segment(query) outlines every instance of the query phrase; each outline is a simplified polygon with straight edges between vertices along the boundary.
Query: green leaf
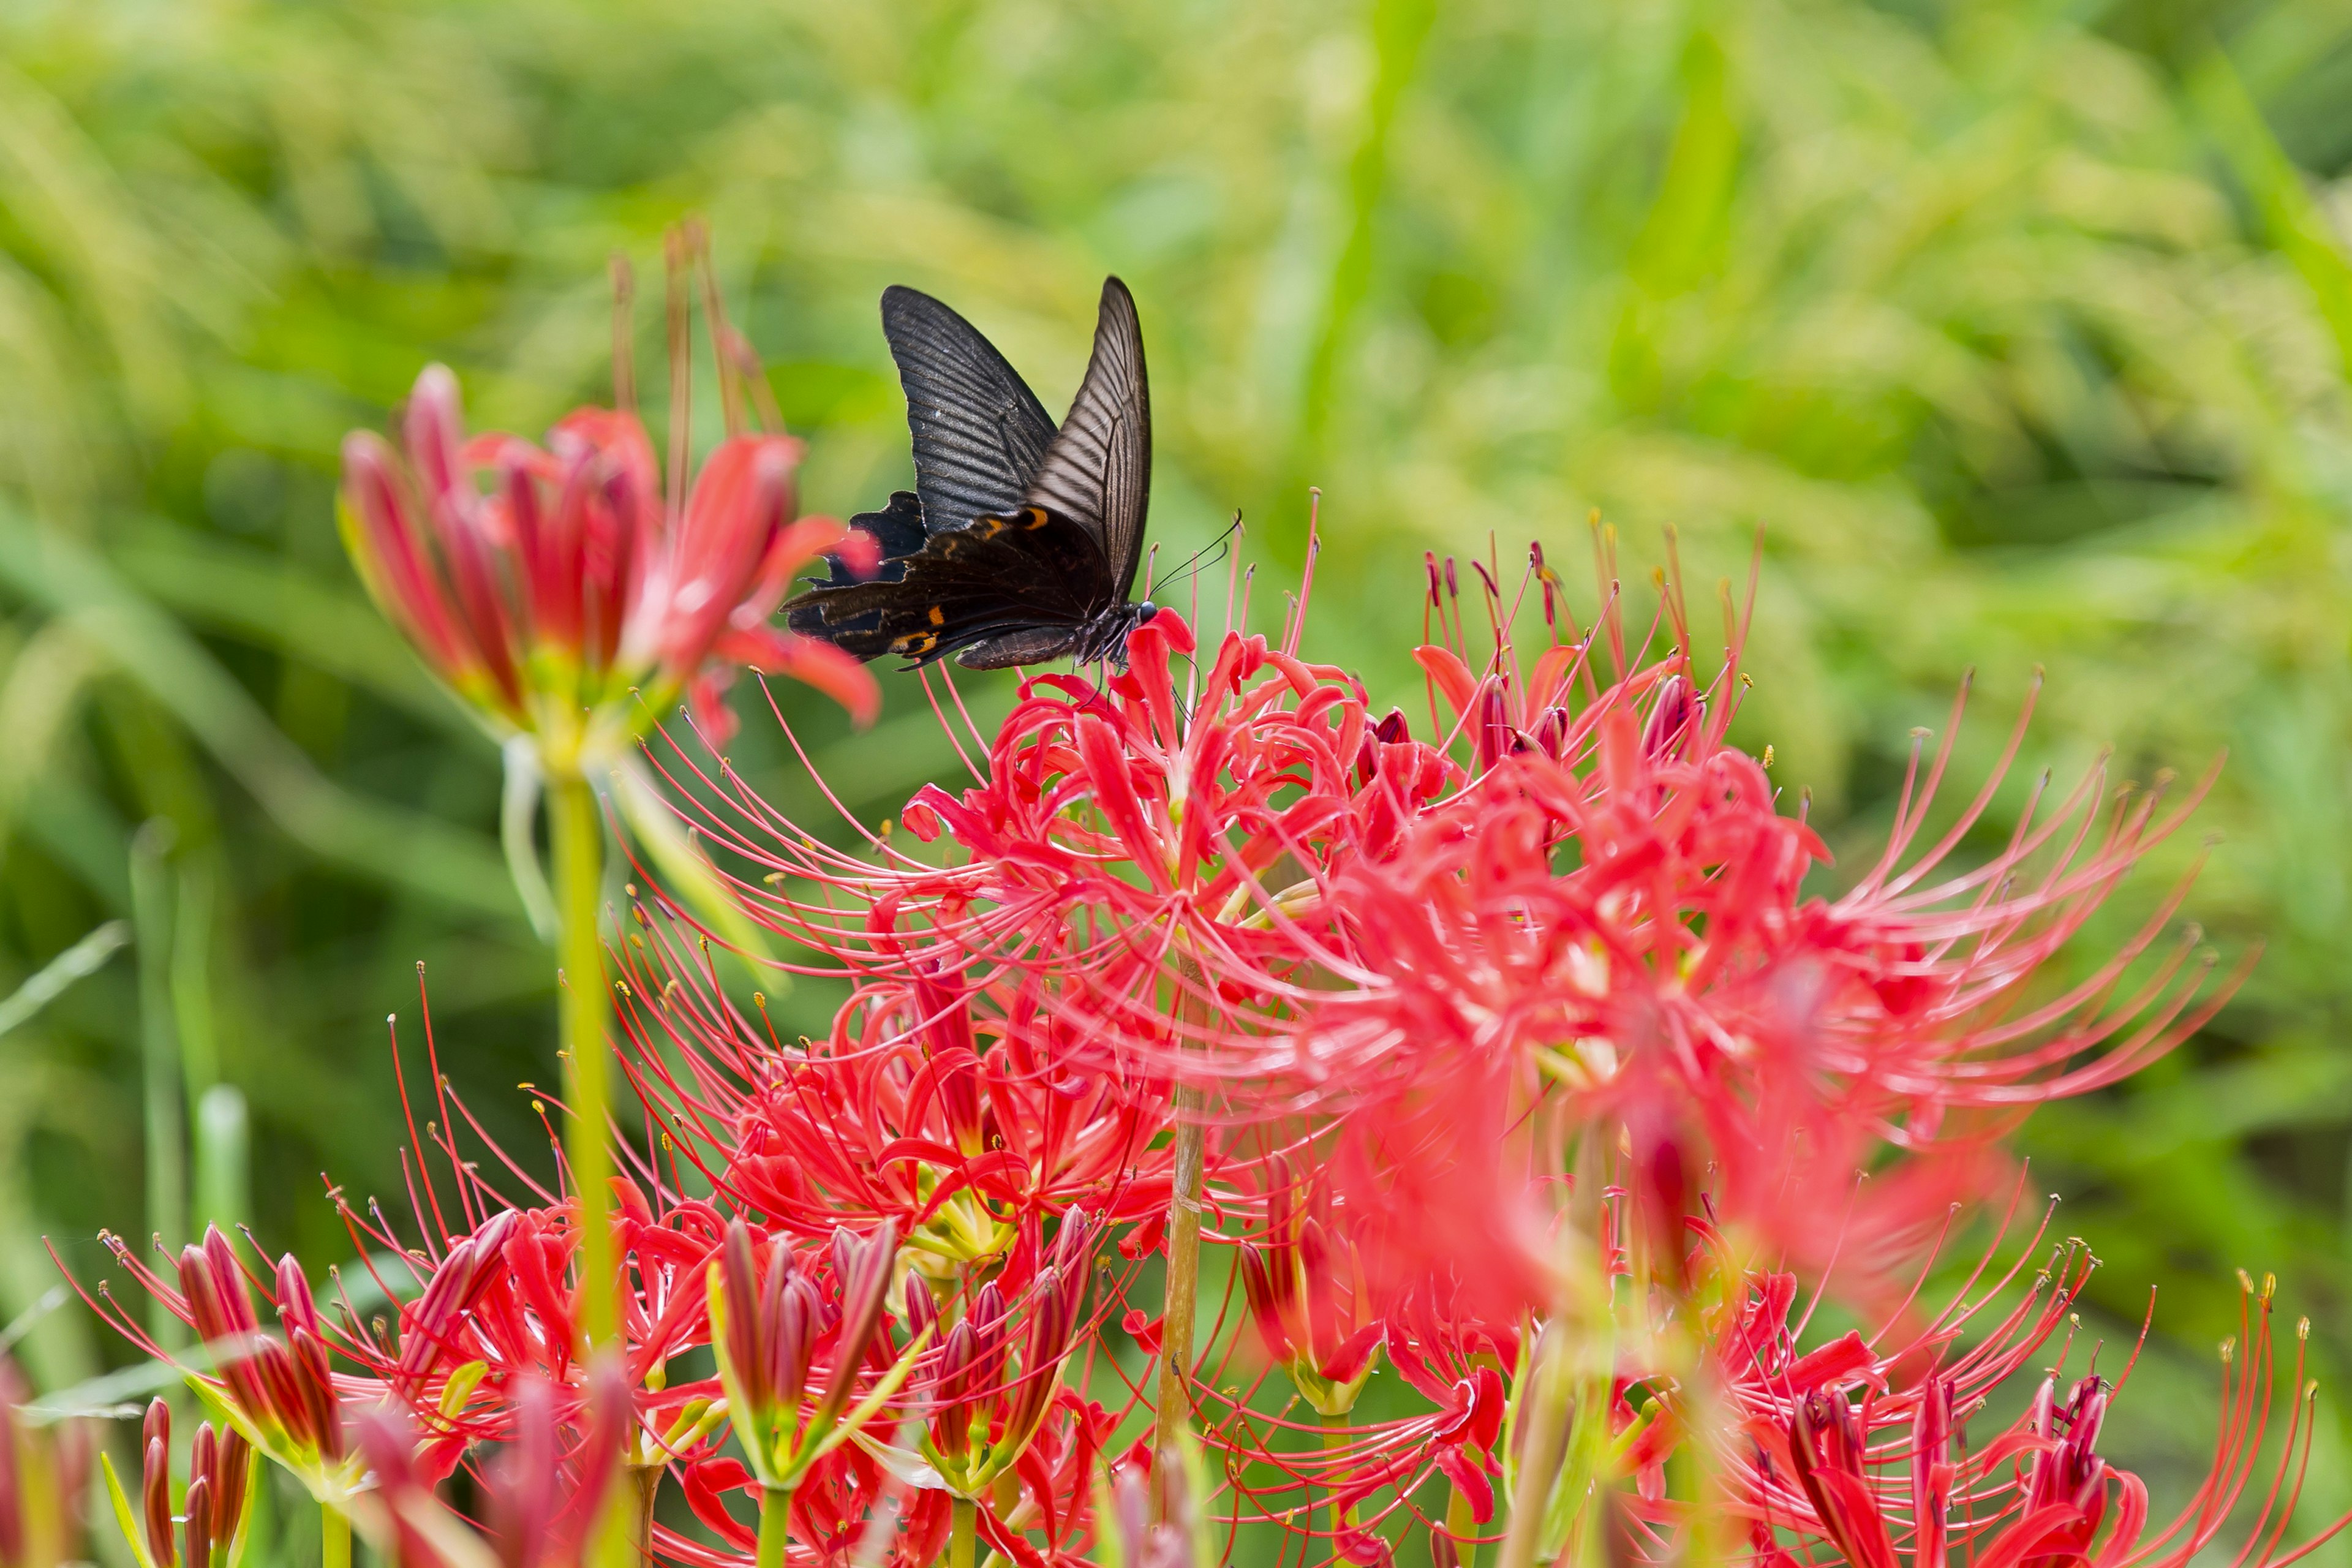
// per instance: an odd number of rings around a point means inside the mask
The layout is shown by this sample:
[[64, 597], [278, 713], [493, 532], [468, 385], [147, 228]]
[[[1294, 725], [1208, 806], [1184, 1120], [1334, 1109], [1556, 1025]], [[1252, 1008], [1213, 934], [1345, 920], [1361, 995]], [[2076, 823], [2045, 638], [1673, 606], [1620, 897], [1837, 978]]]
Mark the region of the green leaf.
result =
[[154, 1568], [138, 1516], [129, 1501], [117, 1475], [110, 1455], [101, 1450], [100, 1457], [104, 1479], [119, 1527], [142, 1568]]
[[130, 942], [130, 929], [126, 923], [116, 920], [99, 926], [25, 982], [16, 991], [0, 1003], [0, 1036], [5, 1036], [32, 1018], [76, 982], [98, 971], [110, 956]]

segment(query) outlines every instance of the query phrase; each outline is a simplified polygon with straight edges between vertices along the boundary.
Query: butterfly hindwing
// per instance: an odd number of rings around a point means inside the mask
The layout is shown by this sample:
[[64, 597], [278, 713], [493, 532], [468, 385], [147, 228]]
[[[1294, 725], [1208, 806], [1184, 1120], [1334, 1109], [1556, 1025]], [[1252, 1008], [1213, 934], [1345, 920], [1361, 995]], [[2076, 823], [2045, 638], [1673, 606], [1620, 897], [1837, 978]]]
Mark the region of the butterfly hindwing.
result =
[[1116, 602], [1107, 563], [1090, 534], [1071, 521], [1038, 508], [1025, 506], [1004, 517], [982, 517], [965, 529], [930, 534], [915, 554], [905, 557], [899, 579], [815, 586], [790, 605], [793, 629], [824, 638], [859, 659], [895, 654], [918, 666], [968, 648], [974, 654], [959, 661], [979, 668], [1055, 658], [1076, 646], [1079, 631]]
[[[872, 578], [893, 584], [904, 577], [905, 558], [920, 551], [926, 539], [919, 497], [911, 491], [896, 491], [884, 510], [854, 515], [848, 526], [871, 534], [878, 546], [879, 564]], [[831, 631], [816, 609], [797, 598], [785, 607], [788, 626], [803, 636], [830, 637]], [[827, 589], [852, 586], [866, 581], [839, 553], [823, 555], [828, 574], [819, 585]]]
[[1030, 388], [987, 339], [949, 306], [915, 289], [895, 285], [882, 295], [883, 325], [906, 395], [923, 526], [930, 534], [958, 531], [982, 515], [1007, 516], [1020, 507], [1055, 438], [1055, 426]]
[[1069, 411], [1024, 489], [1024, 502], [1071, 518], [1095, 537], [1110, 566], [1118, 599], [1131, 593], [1139, 559], [1150, 490], [1150, 439], [1148, 381], [1139, 324], [1132, 296], [1115, 276], [1105, 280], [1090, 363]]

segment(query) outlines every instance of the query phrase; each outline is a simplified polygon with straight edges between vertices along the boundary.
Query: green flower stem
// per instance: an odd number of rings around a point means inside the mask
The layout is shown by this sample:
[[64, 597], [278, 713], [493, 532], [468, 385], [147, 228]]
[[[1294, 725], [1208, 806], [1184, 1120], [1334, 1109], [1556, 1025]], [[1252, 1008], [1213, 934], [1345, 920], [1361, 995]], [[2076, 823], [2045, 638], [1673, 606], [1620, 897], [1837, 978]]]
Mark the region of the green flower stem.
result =
[[593, 788], [578, 772], [566, 772], [550, 779], [549, 799], [557, 903], [562, 925], [559, 954], [562, 975], [560, 1034], [565, 1060], [571, 1116], [566, 1130], [566, 1152], [581, 1208], [580, 1315], [583, 1336], [589, 1348], [616, 1342], [618, 1279], [612, 1247], [610, 1216], [612, 1162], [608, 1141], [610, 1088], [605, 1043], [607, 1005], [599, 930], [603, 827]]
[[1556, 1319], [1541, 1334], [1528, 1374], [1532, 1379], [1527, 1405], [1528, 1430], [1517, 1466], [1509, 1523], [1501, 1546], [1498, 1568], [1532, 1568], [1562, 1453], [1571, 1384], [1563, 1324]]
[[1444, 1523], [1445, 1533], [1452, 1538], [1460, 1568], [1476, 1568], [1477, 1546], [1474, 1539], [1479, 1532], [1474, 1509], [1467, 1494], [1457, 1485], [1452, 1485]]
[[321, 1568], [351, 1568], [352, 1559], [351, 1525], [348, 1516], [331, 1503], [321, 1502]]
[[972, 1500], [957, 1495], [951, 1501], [951, 1525], [948, 1551], [948, 1568], [974, 1568], [977, 1539], [976, 1505]]
[[[1597, 1361], [1604, 1378], [1614, 1359], [1610, 1278], [1599, 1249], [1601, 1198], [1614, 1139], [1614, 1124], [1605, 1122], [1582, 1133], [1575, 1152], [1562, 1271], [1569, 1295], [1546, 1325], [1531, 1352], [1522, 1407], [1525, 1435], [1519, 1443], [1507, 1523], [1497, 1568], [1532, 1568], [1551, 1524], [1552, 1505], [1570, 1454], [1570, 1414], [1584, 1373]], [[1601, 1441], [1606, 1443], [1606, 1386], [1603, 1383]], [[1580, 1517], [1591, 1510], [1580, 1501], [1569, 1501]], [[1570, 1478], [1566, 1502], [1579, 1491]], [[1580, 1427], [1587, 1412], [1577, 1409]]]
[[1161, 1355], [1154, 1441], [1155, 1454], [1167, 1454], [1188, 1426], [1192, 1408], [1188, 1382], [1193, 1361], [1194, 1323], [1200, 1257], [1201, 1201], [1206, 1128], [1197, 1120], [1198, 1092], [1184, 1087], [1175, 1094], [1179, 1121], [1174, 1142], [1174, 1173], [1162, 1322]]
[[[1332, 1539], [1332, 1561], [1339, 1561], [1339, 1539], [1352, 1525], [1351, 1510], [1342, 1501], [1340, 1489], [1331, 1489], [1328, 1505], [1328, 1525]], [[1323, 1428], [1321, 1446], [1327, 1453], [1345, 1448], [1352, 1435], [1347, 1430], [1350, 1417], [1345, 1414], [1326, 1414], [1320, 1417]]]
[[[1199, 1089], [1180, 1082], [1172, 1101], [1176, 1123], [1168, 1259], [1162, 1312], [1160, 1363], [1153, 1446], [1155, 1464], [1177, 1444], [1180, 1433], [1188, 1432], [1192, 1411], [1189, 1380], [1194, 1358], [1194, 1337], [1206, 1129]], [[1207, 1009], [1199, 993], [1202, 980], [1197, 964], [1189, 956], [1179, 960], [1179, 1041], [1195, 1037]]]
[[786, 1559], [788, 1538], [788, 1516], [793, 1493], [788, 1489], [762, 1488], [760, 1493], [759, 1525], [756, 1568], [783, 1568]]

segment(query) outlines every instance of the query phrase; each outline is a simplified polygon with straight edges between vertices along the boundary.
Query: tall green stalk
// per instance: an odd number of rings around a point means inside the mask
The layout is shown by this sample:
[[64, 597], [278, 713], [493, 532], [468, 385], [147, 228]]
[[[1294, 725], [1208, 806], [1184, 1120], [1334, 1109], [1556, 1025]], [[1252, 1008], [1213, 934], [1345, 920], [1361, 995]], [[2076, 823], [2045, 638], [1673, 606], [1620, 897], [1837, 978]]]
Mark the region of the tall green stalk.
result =
[[756, 1568], [782, 1568], [786, 1561], [788, 1540], [787, 1524], [792, 1494], [789, 1490], [762, 1488], [760, 1493], [759, 1520]]
[[976, 1505], [973, 1500], [959, 1496], [951, 1500], [951, 1524], [948, 1550], [948, 1568], [974, 1568], [977, 1539]]
[[1475, 1539], [1479, 1531], [1471, 1498], [1457, 1485], [1451, 1486], [1444, 1530], [1453, 1542], [1459, 1568], [1476, 1568], [1478, 1547]]
[[321, 1549], [320, 1568], [352, 1568], [352, 1530], [349, 1517], [332, 1503], [321, 1502]]
[[[1163, 1300], [1161, 1352], [1154, 1438], [1155, 1457], [1167, 1454], [1189, 1426], [1191, 1408], [1189, 1378], [1193, 1361], [1202, 1189], [1206, 1131], [1200, 1092], [1181, 1082], [1174, 1094], [1175, 1131], [1168, 1261]], [[1179, 960], [1179, 1042], [1191, 1037], [1205, 1016], [1199, 967], [1188, 957]]]
[[[167, 1247], [176, 1247], [187, 1238], [186, 1122], [181, 1100], [182, 1076], [172, 998], [170, 876], [165, 858], [174, 837], [171, 822], [158, 816], [142, 825], [131, 842], [131, 868], [140, 1006], [147, 1224]], [[166, 1347], [179, 1344], [184, 1329], [157, 1299], [150, 1308], [150, 1329]]]
[[1192, 1361], [1200, 1250], [1201, 1208], [1205, 1130], [1197, 1119], [1197, 1096], [1190, 1089], [1180, 1089], [1175, 1098], [1180, 1120], [1175, 1136], [1173, 1185], [1162, 1321], [1161, 1358], [1154, 1440], [1155, 1453], [1166, 1454], [1190, 1422], [1191, 1402], [1188, 1382]]
[[607, 1009], [599, 924], [604, 828], [592, 787], [577, 772], [566, 772], [550, 780], [549, 810], [557, 908], [562, 924], [559, 956], [562, 975], [560, 1028], [571, 1114], [566, 1130], [566, 1152], [581, 1210], [580, 1317], [587, 1349], [597, 1349], [616, 1342], [618, 1283], [610, 1230], [609, 1074], [605, 1043]]

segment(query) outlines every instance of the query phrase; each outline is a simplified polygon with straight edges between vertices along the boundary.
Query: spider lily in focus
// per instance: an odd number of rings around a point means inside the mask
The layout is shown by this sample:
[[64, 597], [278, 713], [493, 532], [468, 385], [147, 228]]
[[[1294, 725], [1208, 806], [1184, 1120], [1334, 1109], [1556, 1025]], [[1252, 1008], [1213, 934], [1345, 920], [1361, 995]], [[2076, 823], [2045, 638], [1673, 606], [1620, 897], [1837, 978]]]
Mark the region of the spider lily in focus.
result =
[[[840, 1222], [863, 1227], [888, 1219], [900, 1228], [913, 1266], [937, 1280], [1001, 1261], [1024, 1226], [1084, 1208], [1106, 1224], [1165, 1217], [1171, 1182], [1168, 1089], [1067, 1061], [1052, 1023], [1018, 994], [1018, 980], [970, 987], [917, 966], [910, 978], [862, 984], [837, 1011], [826, 1041], [787, 1047], [748, 1031], [709, 968], [679, 951], [691, 933], [638, 906], [633, 910], [652, 951], [625, 950], [623, 1017], [635, 1085], [719, 1190], [782, 1230], [820, 1237]], [[692, 974], [693, 984], [669, 984], [676, 973]]]
[[769, 621], [799, 571], [826, 553], [856, 552], [859, 540], [829, 517], [797, 518], [795, 479], [804, 444], [779, 429], [746, 429], [743, 397], [773, 415], [743, 340], [716, 313], [710, 321], [728, 417], [727, 435], [689, 481], [684, 443], [689, 352], [685, 329], [689, 271], [708, 267], [698, 237], [672, 239], [672, 438], [667, 471], [629, 400], [626, 361], [616, 369], [623, 405], [579, 408], [557, 422], [543, 446], [499, 432], [467, 437], [455, 374], [436, 363], [422, 371], [400, 419], [398, 447], [370, 432], [353, 432], [344, 442], [341, 516], [346, 544], [370, 592], [434, 670], [500, 734], [530, 736], [552, 767], [620, 759], [662, 711], [682, 696], [721, 739], [733, 728], [719, 698], [740, 668], [787, 675], [826, 690], [863, 722], [874, 715], [879, 691], [861, 665], [828, 645], [779, 631]]
[[[898, 1253], [895, 1229], [887, 1221], [869, 1238], [837, 1228], [829, 1249], [834, 1297], [828, 1300], [784, 1237], [761, 1247], [749, 1226], [739, 1219], [730, 1224], [721, 1255], [708, 1266], [708, 1308], [711, 1339], [728, 1403], [728, 1416], [745, 1451], [752, 1476], [768, 1494], [789, 1494], [824, 1455], [854, 1437], [907, 1380], [929, 1335], [905, 1349], [854, 1408], [850, 1403], [882, 1321]], [[811, 1384], [818, 1351], [830, 1339], [833, 1352], [822, 1388]]]
[[[931, 1414], [920, 1450], [952, 1491], [965, 1498], [980, 1498], [996, 1479], [1022, 1462], [1061, 1388], [1064, 1363], [1079, 1340], [1083, 1305], [1097, 1228], [1090, 1215], [1076, 1211], [1066, 1218], [1051, 1252], [1024, 1280], [1011, 1272], [974, 1290], [960, 1317], [943, 1333], [921, 1389]], [[929, 1285], [910, 1277], [907, 1288], [908, 1324], [925, 1332], [937, 1331], [940, 1316]]]
[[[1854, 1568], [1945, 1568], [1952, 1563], [2035, 1563], [2061, 1568], [2181, 1568], [2202, 1556], [2252, 1492], [2257, 1500], [2233, 1562], [2250, 1568], [2276, 1568], [2301, 1559], [2352, 1522], [2342, 1518], [2289, 1550], [2281, 1542], [2296, 1508], [2314, 1436], [2316, 1387], [2304, 1379], [2308, 1322], [2300, 1323], [2279, 1454], [2264, 1479], [2261, 1461], [2273, 1413], [2273, 1287], [2246, 1280], [2239, 1333], [2222, 1346], [2221, 1430], [2210, 1469], [2170, 1523], [2153, 1524], [2146, 1484], [2099, 1455], [2096, 1447], [2114, 1402], [2128, 1391], [2093, 1373], [2066, 1389], [2055, 1369], [2042, 1379], [2023, 1415], [2000, 1432], [1961, 1442], [1961, 1425], [1971, 1409], [1967, 1370], [1934, 1370], [1900, 1395], [1888, 1398], [1862, 1364], [1790, 1401], [1785, 1415], [1745, 1422], [1754, 1457], [1736, 1473], [1737, 1510], [1750, 1526], [1756, 1568], [1789, 1568], [1800, 1562], [1840, 1562]], [[1780, 1545], [1780, 1533], [1792, 1533], [1802, 1551]]]

